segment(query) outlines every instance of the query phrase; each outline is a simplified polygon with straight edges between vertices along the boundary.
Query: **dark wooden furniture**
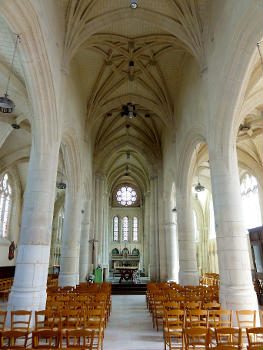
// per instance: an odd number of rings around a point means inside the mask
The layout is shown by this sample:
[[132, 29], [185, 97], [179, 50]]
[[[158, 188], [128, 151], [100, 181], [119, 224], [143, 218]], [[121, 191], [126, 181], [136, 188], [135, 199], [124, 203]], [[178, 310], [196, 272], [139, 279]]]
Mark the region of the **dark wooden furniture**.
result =
[[121, 276], [119, 282], [120, 283], [121, 283], [123, 279], [124, 280], [128, 281], [129, 279], [133, 279], [133, 273], [138, 270], [138, 267], [116, 267], [115, 270], [119, 271]]

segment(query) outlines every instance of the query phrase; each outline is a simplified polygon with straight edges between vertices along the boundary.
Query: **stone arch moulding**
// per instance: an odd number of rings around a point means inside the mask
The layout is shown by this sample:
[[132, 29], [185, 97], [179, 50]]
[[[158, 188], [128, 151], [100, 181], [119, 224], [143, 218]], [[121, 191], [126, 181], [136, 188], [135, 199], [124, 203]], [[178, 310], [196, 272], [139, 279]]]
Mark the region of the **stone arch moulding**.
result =
[[[32, 126], [34, 138], [34, 145], [39, 147], [42, 151], [51, 148], [52, 145], [59, 140], [59, 121], [57, 115], [57, 108], [52, 74], [41, 28], [37, 15], [30, 1], [28, 0], [16, 0], [12, 1], [5, 1], [1, 3], [1, 12], [14, 32], [21, 34], [22, 39], [20, 46], [22, 50], [24, 58], [23, 67], [25, 72], [28, 94], [33, 107], [34, 115], [32, 119]], [[30, 61], [30, 65], [25, 63]]]
[[[255, 20], [258, 15], [259, 8], [252, 3], [251, 9], [243, 19], [238, 27], [238, 31], [233, 35], [232, 44], [225, 56], [225, 62], [229, 62], [229, 65], [225, 64], [224, 69], [221, 76], [224, 81], [224, 88], [220, 90], [223, 94], [217, 97], [217, 101], [228, 101], [228, 103], [220, 103], [215, 113], [215, 117], [210, 119], [214, 121], [209, 129], [217, 130], [216, 134], [211, 138], [208, 143], [213, 145], [213, 149], [221, 150], [223, 157], [231, 161], [231, 147], [228, 145], [234, 145], [236, 141], [236, 122], [241, 111], [243, 101], [249, 79], [255, 61], [255, 57], [259, 54], [255, 43], [263, 39], [263, 33], [260, 21]], [[233, 86], [236, 82], [240, 82], [239, 87]], [[258, 7], [262, 6], [258, 1]]]
[[179, 189], [186, 188], [190, 188], [191, 183], [194, 169], [194, 165], [192, 163], [192, 159], [194, 155], [194, 150], [197, 144], [203, 142], [207, 143], [205, 137], [200, 133], [194, 132], [194, 130], [190, 130], [184, 137], [184, 146], [179, 156], [177, 164], [178, 173], [176, 179], [177, 185]]
[[68, 183], [69, 188], [72, 192], [73, 197], [80, 191], [82, 184], [82, 164], [80, 156], [81, 152], [81, 148], [79, 144], [79, 139], [76, 134], [75, 129], [70, 128], [65, 130], [62, 136], [62, 152], [65, 164], [65, 170], [66, 176]]

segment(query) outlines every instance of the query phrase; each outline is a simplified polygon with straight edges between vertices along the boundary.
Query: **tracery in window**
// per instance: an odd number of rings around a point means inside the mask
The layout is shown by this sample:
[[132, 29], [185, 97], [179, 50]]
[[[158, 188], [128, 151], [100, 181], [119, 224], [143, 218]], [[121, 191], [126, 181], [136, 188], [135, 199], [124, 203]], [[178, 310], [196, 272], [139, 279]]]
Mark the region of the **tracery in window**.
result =
[[133, 224], [132, 228], [133, 232], [133, 241], [138, 241], [138, 219], [137, 217], [133, 217]]
[[2, 178], [0, 182], [0, 237], [4, 237], [3, 238], [7, 237], [8, 233], [8, 226], [10, 217], [11, 203], [11, 196], [12, 192], [11, 187], [9, 183], [8, 175], [6, 172]]
[[113, 219], [113, 241], [118, 241], [119, 239], [119, 217], [117, 216], [116, 215]]
[[241, 194], [243, 206], [244, 215], [246, 227], [247, 229], [257, 227], [262, 225], [261, 213], [259, 199], [258, 189], [258, 185], [257, 181], [255, 177], [247, 173], [244, 177], [242, 182], [241, 185]]
[[129, 206], [135, 203], [137, 199], [137, 194], [135, 190], [132, 187], [128, 186], [122, 186], [117, 192], [116, 196], [117, 200], [118, 203], [124, 206]]
[[122, 222], [122, 237], [123, 241], [128, 241], [129, 237], [129, 230], [128, 217], [126, 216], [127, 217], [123, 217]]

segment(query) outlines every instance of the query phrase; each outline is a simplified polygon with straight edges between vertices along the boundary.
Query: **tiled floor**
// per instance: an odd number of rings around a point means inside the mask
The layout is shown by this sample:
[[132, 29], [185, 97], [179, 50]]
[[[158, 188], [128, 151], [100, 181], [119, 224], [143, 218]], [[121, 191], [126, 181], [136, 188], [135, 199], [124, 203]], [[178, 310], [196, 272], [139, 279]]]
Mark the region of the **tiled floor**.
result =
[[112, 295], [112, 313], [105, 332], [104, 345], [104, 350], [154, 350], [158, 349], [162, 350], [164, 346], [163, 344], [162, 329], [157, 332], [152, 326], [152, 319], [146, 307], [145, 296], [141, 295]]

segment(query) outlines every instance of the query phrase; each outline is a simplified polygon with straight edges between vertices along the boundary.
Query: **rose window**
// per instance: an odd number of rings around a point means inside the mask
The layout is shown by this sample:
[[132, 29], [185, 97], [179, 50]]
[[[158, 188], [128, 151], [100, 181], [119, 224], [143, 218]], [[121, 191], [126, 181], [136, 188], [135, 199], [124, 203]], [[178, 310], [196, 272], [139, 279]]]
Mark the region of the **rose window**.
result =
[[120, 204], [124, 206], [129, 206], [135, 203], [137, 199], [137, 195], [136, 191], [132, 188], [128, 186], [123, 186], [118, 190], [116, 195], [117, 201]]

